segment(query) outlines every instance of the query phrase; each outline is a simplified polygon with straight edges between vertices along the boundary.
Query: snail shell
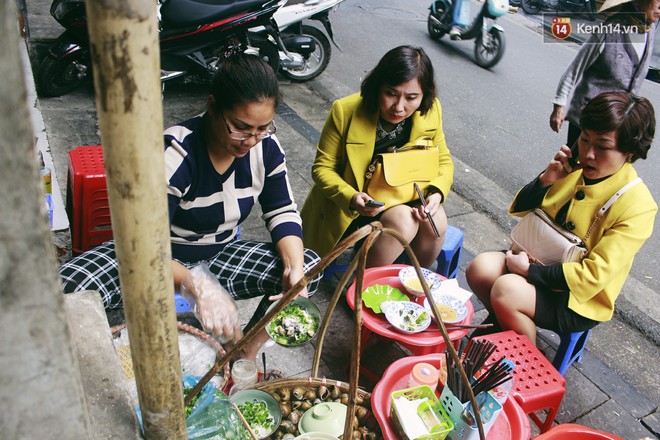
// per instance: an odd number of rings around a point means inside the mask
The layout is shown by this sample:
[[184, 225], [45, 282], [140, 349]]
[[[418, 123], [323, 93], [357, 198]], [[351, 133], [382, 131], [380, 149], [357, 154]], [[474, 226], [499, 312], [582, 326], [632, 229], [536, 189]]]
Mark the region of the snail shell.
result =
[[316, 391], [312, 389], [308, 389], [304, 394], [304, 399], [312, 401], [316, 399], [317, 397], [317, 393]]
[[291, 422], [291, 421], [287, 419], [283, 419], [281, 423], [280, 422], [280, 427], [284, 429], [285, 433], [294, 433], [296, 430], [296, 425]]
[[330, 394], [330, 392], [326, 386], [322, 385], [320, 385], [317, 390], [317, 392], [318, 398], [324, 401], [329, 398]]
[[295, 387], [291, 392], [292, 396], [297, 400], [303, 400], [305, 395], [305, 391], [303, 388], [299, 387]]
[[341, 394], [341, 391], [339, 387], [335, 385], [331, 385], [328, 389], [330, 394], [330, 398], [333, 399], [339, 399]]
[[279, 394], [281, 397], [281, 401], [283, 402], [287, 402], [290, 400], [291, 390], [288, 388], [282, 388], [279, 390]]
[[291, 433], [287, 433], [282, 436], [282, 438], [283, 440], [286, 439], [294, 439], [295, 437], [295, 435]]
[[295, 400], [291, 403], [291, 407], [294, 411], [295, 410], [301, 407], [303, 402], [304, 401], [299, 400]]
[[290, 404], [288, 403], [280, 403], [280, 407], [283, 419], [284, 418], [285, 418], [290, 414], [292, 409]]
[[365, 420], [368, 416], [369, 415], [369, 411], [366, 407], [358, 405], [357, 407], [356, 405], [356, 414], [357, 418], [361, 421]]
[[312, 407], [313, 405], [311, 401], [306, 400], [301, 403], [300, 408], [302, 411], [306, 411]]
[[289, 414], [287, 418], [292, 424], [297, 425], [300, 420], [301, 416], [301, 414], [298, 410], [294, 410]]
[[340, 397], [340, 402], [345, 405], [348, 405], [349, 401], [349, 397], [347, 393], [342, 393]]

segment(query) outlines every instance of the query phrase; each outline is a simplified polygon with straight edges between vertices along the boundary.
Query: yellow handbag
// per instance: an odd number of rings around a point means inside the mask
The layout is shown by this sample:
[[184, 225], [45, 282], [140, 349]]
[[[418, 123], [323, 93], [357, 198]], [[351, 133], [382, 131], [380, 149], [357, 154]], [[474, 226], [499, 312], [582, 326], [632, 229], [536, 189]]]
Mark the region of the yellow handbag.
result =
[[375, 200], [384, 202], [386, 208], [410, 202], [419, 198], [412, 184], [417, 183], [423, 191], [431, 180], [437, 177], [439, 173], [439, 150], [430, 138], [420, 138], [413, 142], [410, 142], [399, 148], [394, 148], [392, 152], [378, 154], [369, 166], [365, 176], [366, 182], [363, 190]]

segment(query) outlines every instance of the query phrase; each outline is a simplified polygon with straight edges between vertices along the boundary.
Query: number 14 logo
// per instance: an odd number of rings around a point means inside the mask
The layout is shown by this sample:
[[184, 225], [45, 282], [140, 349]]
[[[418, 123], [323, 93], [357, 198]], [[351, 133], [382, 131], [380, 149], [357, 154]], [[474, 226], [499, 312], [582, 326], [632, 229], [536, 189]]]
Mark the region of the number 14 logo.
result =
[[569, 18], [563, 17], [555, 17], [552, 21], [552, 25], [551, 30], [554, 37], [558, 39], [563, 40], [569, 37], [572, 31], [572, 26]]

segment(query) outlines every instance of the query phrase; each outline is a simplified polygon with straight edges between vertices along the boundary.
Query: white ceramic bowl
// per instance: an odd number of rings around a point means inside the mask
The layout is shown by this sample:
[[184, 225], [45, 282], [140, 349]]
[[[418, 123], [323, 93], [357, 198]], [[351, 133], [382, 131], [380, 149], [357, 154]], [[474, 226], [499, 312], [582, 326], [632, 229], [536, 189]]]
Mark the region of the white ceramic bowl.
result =
[[[451, 313], [448, 309], [452, 309], [456, 314], [455, 318], [448, 316], [442, 319], [444, 323], [457, 323], [464, 320], [468, 313], [467, 306], [459, 299], [450, 295], [441, 295], [432, 293], [436, 306], [443, 315], [443, 308], [447, 308], [447, 313]], [[429, 303], [428, 298], [425, 298], [423, 305], [426, 310], [428, 310], [431, 316], [435, 321], [435, 316], [434, 316]]]
[[396, 301], [386, 301], [381, 304], [381, 309], [384, 313], [387, 320], [397, 331], [408, 334], [413, 334], [418, 333], [428, 328], [431, 322], [431, 314], [422, 306], [414, 302]]
[[[424, 296], [424, 291], [422, 287], [421, 282], [413, 266], [408, 266], [400, 270], [398, 276], [400, 281], [406, 290], [411, 294], [418, 297]], [[422, 272], [431, 292], [438, 289], [443, 279], [437, 274], [427, 269], [422, 268]]]

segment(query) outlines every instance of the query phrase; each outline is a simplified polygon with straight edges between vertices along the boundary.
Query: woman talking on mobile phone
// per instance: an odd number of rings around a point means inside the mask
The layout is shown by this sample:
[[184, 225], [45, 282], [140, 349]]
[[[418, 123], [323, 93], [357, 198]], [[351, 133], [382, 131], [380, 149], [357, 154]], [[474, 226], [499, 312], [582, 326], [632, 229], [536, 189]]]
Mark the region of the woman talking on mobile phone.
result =
[[[447, 225], [447, 219], [442, 204], [446, 199], [453, 181], [454, 166], [443, 134], [441, 107], [436, 95], [433, 66], [423, 49], [411, 46], [401, 46], [391, 50], [382, 57], [378, 64], [364, 79], [359, 93], [335, 101], [322, 132], [312, 170], [314, 184], [301, 211], [305, 246], [323, 256], [330, 252], [339, 241], [364, 225], [378, 220], [386, 227], [397, 231], [408, 241], [422, 266], [429, 267], [442, 249]], [[382, 206], [365, 192], [367, 169], [376, 155], [402, 146], [421, 137], [428, 137], [439, 150], [439, 173], [425, 189], [426, 209], [419, 201], [388, 207]], [[367, 258], [367, 268], [392, 264], [404, 249], [394, 237], [382, 234], [371, 248]], [[437, 237], [427, 216], [437, 225]]]

